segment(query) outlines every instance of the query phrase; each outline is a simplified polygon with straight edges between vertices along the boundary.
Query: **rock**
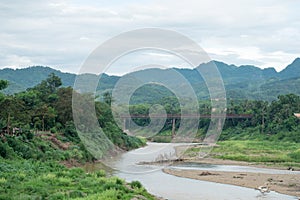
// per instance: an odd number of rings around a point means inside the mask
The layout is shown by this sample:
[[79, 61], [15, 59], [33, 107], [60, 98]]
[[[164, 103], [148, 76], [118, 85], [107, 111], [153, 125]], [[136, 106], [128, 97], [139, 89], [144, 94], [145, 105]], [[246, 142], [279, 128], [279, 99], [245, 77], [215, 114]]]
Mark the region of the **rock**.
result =
[[216, 175], [218, 174], [210, 173], [209, 171], [205, 171], [200, 174], [198, 175], [201, 176], [205, 176], [212, 175]]

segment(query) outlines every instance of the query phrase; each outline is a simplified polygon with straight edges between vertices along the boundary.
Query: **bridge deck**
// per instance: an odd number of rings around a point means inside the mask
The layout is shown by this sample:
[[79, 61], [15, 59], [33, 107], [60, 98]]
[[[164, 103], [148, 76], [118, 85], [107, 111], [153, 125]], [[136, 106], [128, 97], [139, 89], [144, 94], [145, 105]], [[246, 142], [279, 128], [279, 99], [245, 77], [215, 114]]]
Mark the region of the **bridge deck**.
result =
[[[186, 118], [245, 118], [252, 118], [252, 115], [250, 114], [214, 114], [210, 115], [204, 114], [205, 115], [193, 114], [182, 114], [184, 115], [176, 114], [168, 114], [167, 116], [163, 115], [151, 115], [151, 118], [171, 118], [175, 119]], [[149, 115], [135, 114], [131, 115], [122, 115], [119, 117], [123, 119], [132, 118], [149, 118]]]

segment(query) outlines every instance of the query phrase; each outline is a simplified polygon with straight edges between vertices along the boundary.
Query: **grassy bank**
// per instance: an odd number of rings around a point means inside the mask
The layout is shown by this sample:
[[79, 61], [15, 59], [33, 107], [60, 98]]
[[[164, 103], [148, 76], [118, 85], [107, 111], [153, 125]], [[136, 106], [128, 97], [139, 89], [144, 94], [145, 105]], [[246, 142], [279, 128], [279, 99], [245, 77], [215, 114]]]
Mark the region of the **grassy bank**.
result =
[[105, 200], [114, 199], [130, 199], [142, 197], [149, 199], [155, 199], [153, 196], [146, 192], [146, 191], [139, 182], [135, 181], [128, 183], [116, 177], [106, 177], [104, 170], [92, 173], [85, 173], [83, 169], [79, 168], [73, 168], [69, 169], [55, 162], [45, 162], [29, 160], [7, 160], [0, 158], [0, 199], [6, 200], [13, 199], [84, 199], [101, 199]]
[[[239, 140], [233, 140], [229, 141], [225, 141], [217, 142], [218, 146], [214, 147], [210, 155], [214, 158], [241, 161], [261, 163], [268, 164], [272, 165], [277, 164], [284, 166], [291, 166], [300, 167], [300, 145], [299, 143], [272, 141], [253, 141], [247, 140], [243, 141]], [[185, 155], [191, 157], [198, 155], [201, 147], [193, 147], [186, 151]]]
[[[156, 199], [144, 189], [140, 183], [135, 181], [127, 183], [123, 180], [116, 177], [107, 177], [104, 171], [96, 171], [92, 173], [86, 173], [82, 168], [71, 167], [75, 165], [81, 165], [87, 162], [93, 162], [95, 158], [87, 151], [82, 143], [74, 137], [69, 138], [59, 133], [42, 132], [35, 134], [29, 132], [19, 136], [11, 136], [7, 135], [0, 138], [0, 200], [29, 199], [101, 199], [105, 200], [124, 199]], [[71, 168], [67, 168], [60, 163], [63, 163]], [[146, 142], [141, 140], [141, 144]]]

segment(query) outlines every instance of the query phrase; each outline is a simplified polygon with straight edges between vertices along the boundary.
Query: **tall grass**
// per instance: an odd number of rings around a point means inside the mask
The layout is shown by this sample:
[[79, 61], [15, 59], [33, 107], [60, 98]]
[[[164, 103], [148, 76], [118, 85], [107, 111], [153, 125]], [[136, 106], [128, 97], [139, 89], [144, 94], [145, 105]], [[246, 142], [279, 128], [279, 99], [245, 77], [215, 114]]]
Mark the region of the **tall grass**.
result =
[[148, 193], [145, 190], [140, 183], [134, 182], [128, 184], [123, 180], [116, 177], [107, 177], [103, 171], [99, 171], [92, 173], [86, 173], [82, 168], [76, 168], [68, 169], [55, 162], [44, 162], [28, 160], [6, 160], [0, 158], [0, 199], [6, 200], [15, 199], [78, 199], [101, 199], [105, 200], [109, 199], [113, 200], [120, 199], [129, 200], [140, 195], [147, 199], [154, 199], [154, 197]]
[[[289, 165], [300, 166], [300, 143], [287, 142], [269, 141], [263, 141], [241, 140], [232, 140], [228, 141], [222, 141], [217, 143], [218, 145], [212, 150], [211, 155], [212, 157], [216, 158], [232, 160], [241, 161], [253, 162], [268, 163], [279, 163]], [[197, 155], [201, 148], [191, 148], [185, 153], [190, 156]]]
[[294, 163], [300, 162], [299, 158], [296, 156], [298, 151], [300, 148], [300, 144], [298, 143], [285, 142], [263, 141], [251, 141], [226, 141], [218, 142], [219, 146], [214, 148], [213, 152], [212, 152], [215, 157], [225, 159], [254, 162], [271, 162], [275, 163], [282, 162], [296, 162]]

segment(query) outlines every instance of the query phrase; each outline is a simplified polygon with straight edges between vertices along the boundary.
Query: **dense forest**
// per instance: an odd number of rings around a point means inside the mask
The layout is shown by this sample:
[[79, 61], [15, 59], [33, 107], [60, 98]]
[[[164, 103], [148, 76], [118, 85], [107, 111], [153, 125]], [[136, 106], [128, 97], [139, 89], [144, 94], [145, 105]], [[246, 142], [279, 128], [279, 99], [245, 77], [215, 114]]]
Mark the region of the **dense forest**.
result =
[[[61, 79], [52, 73], [47, 78], [37, 85], [22, 92], [11, 95], [0, 94], [0, 104], [1, 108], [0, 117], [0, 126], [2, 135], [6, 133], [13, 134], [17, 134], [22, 131], [22, 137], [33, 137], [34, 133], [47, 131], [59, 137], [63, 137], [66, 141], [70, 141], [80, 143], [78, 136], [73, 123], [72, 108], [72, 97], [73, 89], [70, 87], [61, 87], [62, 83]], [[259, 100], [228, 100], [227, 104], [227, 114], [251, 114], [253, 118], [247, 119], [226, 119], [221, 138], [222, 140], [226, 139], [239, 138], [259, 137], [270, 140], [284, 140], [300, 142], [299, 127], [299, 121], [294, 115], [294, 113], [300, 112], [300, 97], [293, 94], [279, 95], [277, 99], [271, 102]], [[114, 144], [126, 150], [139, 147], [144, 144], [141, 139], [130, 136], [124, 133], [116, 124], [112, 115], [111, 108], [111, 97], [109, 93], [105, 93], [101, 101], [96, 101], [95, 105], [99, 123], [107, 136]], [[131, 105], [129, 108], [131, 114], [137, 114], [148, 115], [150, 107], [155, 104], [159, 104], [163, 106], [168, 114], [180, 114], [180, 108], [178, 100], [173, 96], [165, 96], [154, 101]], [[199, 100], [199, 114], [210, 115], [211, 109], [210, 101]], [[209, 125], [210, 119], [201, 119], [199, 122], [199, 133], [197, 137], [202, 139]], [[172, 119], [167, 119], [164, 126], [158, 135], [169, 136], [172, 128]], [[149, 118], [133, 119], [139, 126], [147, 126], [150, 122]], [[2, 80], [0, 83], [0, 89], [5, 89], [8, 85], [7, 81]], [[176, 120], [176, 128], [180, 127], [180, 120]], [[139, 96], [139, 89], [132, 98]]]
[[[129, 199], [142, 196], [148, 199], [156, 199], [146, 191], [139, 182], [135, 181], [128, 183], [116, 177], [108, 177], [104, 171], [98, 171], [87, 173], [81, 168], [73, 168], [69, 169], [65, 167], [80, 166], [87, 162], [93, 162], [95, 158], [85, 147], [81, 141], [75, 128], [73, 121], [71, 103], [73, 89], [69, 87], [61, 87], [61, 79], [54, 74], [50, 74], [47, 79], [34, 87], [13, 95], [5, 95], [0, 92], [0, 131], [0, 199], [119, 199]], [[117, 146], [122, 149], [128, 150], [145, 145], [145, 141], [135, 137], [129, 136], [122, 132], [113, 121], [110, 106], [105, 102], [96, 102], [96, 108], [99, 118], [99, 122], [108, 138]], [[0, 84], [0, 90], [6, 88], [9, 83], [1, 79]]]
[[[72, 95], [74, 91], [71, 87], [62, 87], [62, 80], [52, 72], [47, 78], [35, 86], [21, 92], [11, 95], [0, 93], [0, 132], [0, 199], [26, 199], [33, 196], [40, 198], [57, 199], [87, 197], [102, 199], [130, 199], [137, 195], [143, 195], [151, 199], [155, 199], [146, 192], [139, 182], [126, 183], [122, 180], [117, 178], [107, 178], [103, 170], [89, 175], [79, 168], [69, 169], [60, 164], [71, 166], [77, 166], [81, 163], [92, 162], [96, 159], [85, 147], [79, 137], [73, 121], [72, 108]], [[281, 141], [295, 143], [300, 143], [300, 120], [293, 114], [300, 112], [300, 97], [294, 94], [278, 95], [276, 100], [271, 101], [236, 99], [227, 101], [227, 114], [250, 114], [252, 118], [242, 119], [226, 119], [220, 140], [270, 141], [275, 142]], [[124, 150], [134, 149], [145, 145], [145, 139], [127, 135], [117, 125], [113, 117], [111, 104], [114, 100], [108, 91], [103, 96], [95, 101], [95, 108], [99, 123], [107, 138], [115, 145]], [[172, 95], [141, 103], [136, 102], [129, 106], [130, 114], [135, 115], [149, 115], [149, 109], [156, 104], [162, 105], [168, 114], [180, 114], [181, 110], [178, 100]], [[172, 119], [168, 118], [159, 133], [146, 139], [159, 142], [167, 142], [172, 140]], [[198, 132], [196, 136], [197, 141], [203, 139], [210, 123], [210, 118], [199, 120]], [[211, 115], [211, 101], [199, 100], [199, 114]], [[150, 124], [150, 118], [137, 118], [133, 121], [141, 127]], [[8, 86], [9, 82], [5, 80], [0, 80], [0, 91]], [[177, 119], [175, 125], [175, 132], [180, 126], [181, 120]], [[300, 151], [295, 151], [293, 155], [295, 159], [300, 157]], [[82, 189], [83, 185], [89, 183], [89, 189]], [[50, 181], [50, 189], [45, 190], [46, 184]], [[89, 94], [74, 94], [90, 98]], [[19, 196], [15, 198], [13, 192], [20, 192]], [[132, 98], [140, 94], [138, 90]], [[97, 186], [100, 182], [102, 185], [101, 189]], [[19, 187], [13, 187], [16, 183]], [[19, 184], [20, 180], [24, 184]]]
[[[0, 101], [1, 110], [0, 115], [0, 126], [2, 135], [18, 135], [31, 138], [36, 133], [46, 132], [47, 131], [59, 137], [64, 137], [65, 141], [69, 140], [72, 142], [80, 143], [80, 141], [73, 123], [72, 106], [72, 97], [73, 89], [70, 87], [60, 87], [62, 83], [60, 78], [54, 74], [50, 74], [48, 78], [32, 88], [30, 88], [23, 92], [18, 93], [14, 95], [5, 95], [1, 94]], [[114, 144], [126, 150], [139, 147], [144, 144], [140, 139], [133, 137], [127, 135], [121, 131], [114, 122], [110, 107], [107, 102], [101, 102], [97, 101], [95, 105], [97, 114], [99, 118], [99, 122], [105, 133]], [[7, 81], [1, 81], [2, 88], [4, 88], [8, 85]]]
[[[250, 114], [252, 117], [248, 119], [232, 119], [230, 118], [226, 119], [220, 139], [222, 140], [233, 139], [252, 139], [279, 140], [295, 142], [300, 142], [300, 120], [293, 114], [300, 112], [300, 97], [293, 94], [289, 94], [285, 95], [279, 95], [277, 100], [271, 102], [258, 100], [229, 100], [227, 103], [227, 114]], [[164, 98], [154, 103], [164, 105], [167, 114], [180, 114], [180, 108], [179, 103], [176, 98], [172, 97]], [[131, 105], [130, 110], [132, 114], [138, 114], [147, 115], [152, 104], [138, 104], [136, 105]], [[158, 135], [163, 136], [170, 136], [169, 138], [165, 137], [167, 141], [171, 139], [172, 119], [170, 118], [166, 120], [165, 125]], [[200, 115], [211, 115], [211, 103], [208, 101], [199, 101], [199, 111]], [[199, 124], [198, 137], [203, 138], [209, 126], [210, 119], [200, 119]], [[147, 119], [133, 119], [139, 126], [146, 126], [151, 122]], [[180, 125], [180, 120], [176, 120], [176, 130]], [[156, 137], [156, 139], [162, 138], [164, 137]]]

